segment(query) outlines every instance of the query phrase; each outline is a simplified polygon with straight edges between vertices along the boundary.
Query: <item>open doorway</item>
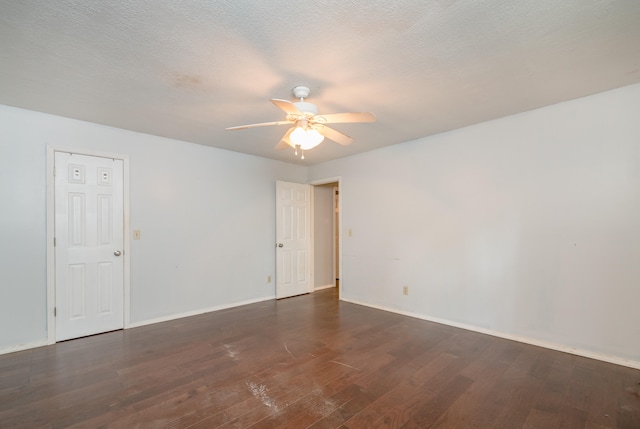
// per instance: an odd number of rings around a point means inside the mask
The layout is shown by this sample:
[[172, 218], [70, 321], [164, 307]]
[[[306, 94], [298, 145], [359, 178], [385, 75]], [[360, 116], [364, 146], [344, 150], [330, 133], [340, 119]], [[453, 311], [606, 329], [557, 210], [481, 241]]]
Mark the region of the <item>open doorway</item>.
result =
[[340, 205], [339, 184], [337, 180], [313, 184], [313, 275], [314, 291], [333, 287], [339, 288], [340, 268]]

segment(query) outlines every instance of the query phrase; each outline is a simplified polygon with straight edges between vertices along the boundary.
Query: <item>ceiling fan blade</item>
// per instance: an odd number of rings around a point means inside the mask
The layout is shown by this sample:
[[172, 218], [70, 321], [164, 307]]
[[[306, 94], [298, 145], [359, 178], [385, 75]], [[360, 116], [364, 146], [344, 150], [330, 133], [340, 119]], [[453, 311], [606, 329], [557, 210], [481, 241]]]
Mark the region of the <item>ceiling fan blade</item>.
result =
[[354, 142], [352, 138], [336, 130], [326, 126], [320, 125], [315, 127], [316, 130], [325, 137], [338, 143], [341, 145], [348, 145]]
[[348, 113], [341, 113], [321, 115], [316, 115], [313, 119], [314, 122], [321, 123], [342, 123], [365, 122], [375, 122], [377, 117], [373, 114], [368, 112], [350, 112]]
[[291, 102], [287, 100], [277, 99], [271, 99], [270, 101], [275, 105], [286, 113], [292, 115], [302, 115], [302, 112]]
[[291, 127], [287, 132], [282, 138], [279, 143], [275, 146], [275, 149], [280, 150], [285, 149], [289, 147], [295, 148], [295, 145], [290, 141], [289, 137], [291, 134], [295, 129], [295, 127]]
[[277, 121], [275, 122], [259, 123], [240, 126], [230, 127], [226, 128], [226, 130], [237, 130], [251, 128], [267, 126], [278, 125], [291, 124], [291, 122], [289, 121]]

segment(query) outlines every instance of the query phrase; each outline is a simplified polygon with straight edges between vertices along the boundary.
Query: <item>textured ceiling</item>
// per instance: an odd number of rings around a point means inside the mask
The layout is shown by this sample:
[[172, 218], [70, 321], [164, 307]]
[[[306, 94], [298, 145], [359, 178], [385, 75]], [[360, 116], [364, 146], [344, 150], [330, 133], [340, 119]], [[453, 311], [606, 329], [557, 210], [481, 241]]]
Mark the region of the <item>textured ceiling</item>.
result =
[[[323, 0], [294, 2], [281, 0], [173, 0], [32, 0], [26, 1], [0, 0], [0, 103], [305, 165], [347, 156], [618, 87], [640, 82], [640, 1], [636, 0], [465, 0], [401, 0]], [[276, 151], [272, 149], [288, 128], [284, 126], [225, 132], [229, 126], [283, 119], [284, 115], [267, 100], [271, 98], [292, 98], [291, 89], [298, 84], [307, 84], [312, 91], [309, 101], [316, 103], [322, 113], [371, 110], [379, 120], [372, 124], [339, 124], [334, 127], [356, 139], [347, 148], [328, 141], [307, 153], [304, 162], [294, 157], [292, 150]]]

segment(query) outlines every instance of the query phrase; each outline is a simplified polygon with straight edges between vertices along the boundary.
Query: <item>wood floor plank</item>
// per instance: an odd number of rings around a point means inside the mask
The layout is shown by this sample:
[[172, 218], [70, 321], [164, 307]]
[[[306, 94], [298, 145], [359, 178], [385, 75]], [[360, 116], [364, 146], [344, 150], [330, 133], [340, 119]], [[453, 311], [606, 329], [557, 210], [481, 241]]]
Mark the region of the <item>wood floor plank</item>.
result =
[[278, 301], [268, 301], [137, 328], [98, 335], [0, 356], [0, 428], [50, 429], [67, 428], [164, 428], [177, 429], [220, 428], [365, 429], [386, 428], [531, 428], [640, 429], [640, 371], [339, 301], [335, 290], [329, 289], [312, 294]]
[[[476, 360], [462, 370], [460, 374], [470, 378], [473, 382], [467, 391], [462, 394], [433, 425], [434, 428], [444, 428], [459, 427], [464, 428], [489, 427], [489, 423], [497, 416], [498, 408], [494, 409], [494, 413], [487, 412], [484, 404], [487, 394], [491, 393], [511, 362], [498, 359], [492, 359], [492, 354], [487, 354], [481, 359]], [[479, 427], [476, 415], [482, 415], [486, 420]], [[496, 347], [496, 356], [501, 356], [500, 349]]]
[[433, 426], [438, 419], [445, 413], [449, 406], [455, 402], [471, 385], [473, 381], [465, 376], [457, 375], [451, 379], [435, 394], [427, 401], [420, 405], [409, 421], [398, 427], [405, 429], [416, 429], [429, 427]]

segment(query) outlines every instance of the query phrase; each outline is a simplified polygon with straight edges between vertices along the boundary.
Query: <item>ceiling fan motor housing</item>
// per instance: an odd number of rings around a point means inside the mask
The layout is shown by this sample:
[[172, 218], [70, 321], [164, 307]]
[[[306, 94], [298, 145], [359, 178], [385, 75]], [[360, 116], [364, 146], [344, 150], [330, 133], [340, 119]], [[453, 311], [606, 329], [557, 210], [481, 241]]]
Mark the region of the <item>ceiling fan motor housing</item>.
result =
[[318, 113], [318, 109], [316, 105], [312, 103], [302, 101], [293, 103], [298, 109], [299, 110], [304, 113], [308, 113], [312, 115], [317, 115]]

